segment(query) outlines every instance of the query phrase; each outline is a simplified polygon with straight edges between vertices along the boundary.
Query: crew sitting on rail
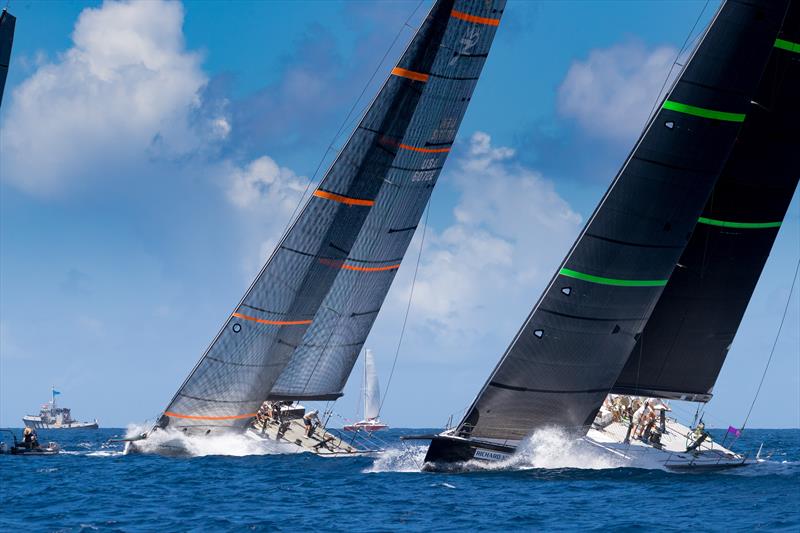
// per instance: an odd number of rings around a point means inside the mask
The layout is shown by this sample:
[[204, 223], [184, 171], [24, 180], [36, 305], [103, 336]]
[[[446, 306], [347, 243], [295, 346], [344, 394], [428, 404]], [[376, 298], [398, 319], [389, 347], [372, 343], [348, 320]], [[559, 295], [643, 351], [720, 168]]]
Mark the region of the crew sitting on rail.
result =
[[634, 438], [639, 439], [642, 435], [647, 424], [649, 414], [651, 413], [650, 400], [645, 400], [639, 408], [634, 412], [633, 417], [634, 428], [633, 433]]
[[305, 427], [306, 432], [306, 436], [310, 438], [313, 434], [315, 427], [320, 423], [318, 415], [318, 411], [314, 410], [309, 412], [303, 416], [303, 420]]

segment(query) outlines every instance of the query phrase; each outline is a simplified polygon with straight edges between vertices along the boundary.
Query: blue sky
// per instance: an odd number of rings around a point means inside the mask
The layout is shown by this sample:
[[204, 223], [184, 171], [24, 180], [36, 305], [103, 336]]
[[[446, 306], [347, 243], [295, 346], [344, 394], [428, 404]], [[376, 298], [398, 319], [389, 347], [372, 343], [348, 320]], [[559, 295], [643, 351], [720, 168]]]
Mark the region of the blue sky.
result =
[[[79, 418], [98, 418], [104, 426], [120, 426], [157, 417], [238, 300], [285, 227], [308, 179], [345, 139], [352, 125], [351, 106], [362, 110], [409, 39], [428, 3], [415, 12], [416, 2], [329, 2], [43, 3], [12, 1], [10, 9], [19, 18], [0, 129], [0, 425], [13, 425], [47, 399], [53, 383]], [[392, 426], [439, 426], [466, 407], [493, 367], [630, 149], [681, 45], [703, 9], [704, 2], [510, 2], [487, 65], [433, 199], [409, 321], [383, 415]], [[800, 250], [800, 214], [796, 195], [707, 410], [709, 424], [741, 424], [769, 353]], [[800, 299], [795, 292], [781, 339], [750, 425], [756, 427], [800, 427]], [[374, 350], [384, 389], [395, 352], [421, 236], [419, 231], [366, 345]], [[355, 417], [361, 363], [336, 409], [345, 417]]]

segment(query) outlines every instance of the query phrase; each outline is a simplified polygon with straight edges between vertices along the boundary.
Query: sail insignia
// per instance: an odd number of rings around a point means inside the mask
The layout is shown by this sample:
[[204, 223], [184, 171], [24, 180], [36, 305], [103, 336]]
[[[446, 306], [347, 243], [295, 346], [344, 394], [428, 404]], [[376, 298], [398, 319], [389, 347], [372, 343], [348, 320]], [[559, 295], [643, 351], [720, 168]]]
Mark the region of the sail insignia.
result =
[[[491, 43], [496, 28], [475, 31], [473, 23], [450, 16], [453, 10], [478, 16], [500, 15], [505, 0], [437, 0], [339, 154], [212, 343], [171, 400], [158, 423], [160, 427], [245, 428], [266, 399], [332, 399], [338, 397], [411, 240], [414, 231], [387, 231], [392, 228], [415, 228], [450, 149]], [[453, 54], [468, 50], [485, 54], [478, 59], [462, 55], [451, 65]], [[436, 78], [433, 73], [475, 78], [467, 82]]]

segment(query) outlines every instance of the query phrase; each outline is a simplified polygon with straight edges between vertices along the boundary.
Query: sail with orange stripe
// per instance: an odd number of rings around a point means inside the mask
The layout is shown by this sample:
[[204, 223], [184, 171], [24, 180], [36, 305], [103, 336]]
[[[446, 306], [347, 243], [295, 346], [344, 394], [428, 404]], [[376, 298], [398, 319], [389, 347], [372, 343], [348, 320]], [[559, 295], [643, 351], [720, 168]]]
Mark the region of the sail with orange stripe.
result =
[[338, 397], [397, 271], [452, 144], [494, 37], [496, 27], [455, 17], [453, 11], [499, 20], [505, 0], [438, 0], [338, 156], [237, 307], [166, 408], [157, 425], [164, 427], [215, 429], [246, 427], [262, 402], [269, 397], [320, 399]]
[[503, 0], [491, 2], [474, 0], [438, 3], [429, 17], [439, 17], [444, 30], [440, 48], [427, 68], [402, 62], [398, 65], [407, 70], [425, 73], [428, 77], [425, 83], [396, 76], [401, 83], [419, 88], [421, 96], [408, 128], [402, 136], [384, 136], [383, 145], [394, 154], [393, 162], [385, 176], [385, 181], [344, 265], [306, 335], [270, 394], [271, 399], [332, 399], [340, 396], [406, 251], [441, 170], [451, 150], [458, 128], [465, 113], [494, 38], [498, 26], [472, 22], [453, 16], [454, 12], [472, 13], [483, 19], [499, 20], [505, 4]]

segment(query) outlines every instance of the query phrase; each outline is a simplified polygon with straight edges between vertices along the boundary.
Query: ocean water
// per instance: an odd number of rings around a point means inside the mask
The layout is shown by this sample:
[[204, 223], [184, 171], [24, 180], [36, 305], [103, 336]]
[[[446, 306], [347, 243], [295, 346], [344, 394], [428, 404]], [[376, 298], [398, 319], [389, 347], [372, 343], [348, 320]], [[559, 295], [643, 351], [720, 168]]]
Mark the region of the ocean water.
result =
[[[770, 458], [759, 464], [722, 473], [683, 474], [619, 467], [607, 459], [553, 435], [536, 435], [520, 458], [497, 469], [482, 469], [459, 473], [421, 473], [418, 468], [426, 447], [418, 443], [405, 445], [398, 436], [421, 430], [390, 430], [381, 434], [389, 448], [378, 457], [320, 458], [307, 454], [278, 455], [230, 441], [198, 446], [196, 457], [122, 456], [122, 446], [107, 441], [125, 435], [125, 430], [105, 429], [96, 431], [40, 432], [40, 440], [58, 440], [66, 452], [54, 457], [0, 456], [0, 531], [310, 531], [619, 530], [676, 531], [769, 530], [800, 531], [800, 430], [747, 430], [736, 444], [737, 451], [756, 450], [763, 441], [763, 455]], [[218, 455], [224, 450], [237, 455]]]

